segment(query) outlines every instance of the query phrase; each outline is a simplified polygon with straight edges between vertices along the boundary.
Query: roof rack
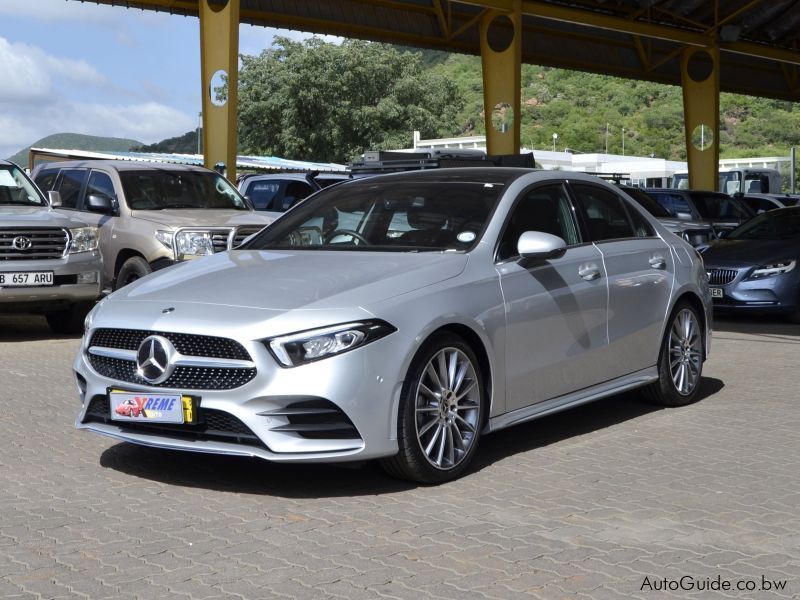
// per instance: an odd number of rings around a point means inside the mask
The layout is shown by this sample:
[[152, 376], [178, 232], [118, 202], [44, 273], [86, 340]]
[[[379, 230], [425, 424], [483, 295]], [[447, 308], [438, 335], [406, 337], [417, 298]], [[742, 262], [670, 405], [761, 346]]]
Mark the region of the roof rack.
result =
[[424, 151], [413, 152], [369, 151], [365, 152], [361, 161], [350, 163], [349, 169], [353, 176], [439, 168], [489, 166], [535, 168], [533, 153], [504, 155], [487, 155], [480, 149], [433, 149]]

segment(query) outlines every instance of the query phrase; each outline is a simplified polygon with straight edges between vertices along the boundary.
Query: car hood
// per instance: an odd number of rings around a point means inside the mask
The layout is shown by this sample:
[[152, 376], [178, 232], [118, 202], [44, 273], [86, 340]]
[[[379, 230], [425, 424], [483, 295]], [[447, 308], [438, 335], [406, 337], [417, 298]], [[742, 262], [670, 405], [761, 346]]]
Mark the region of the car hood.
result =
[[329, 309], [362, 307], [455, 277], [463, 271], [469, 258], [463, 253], [410, 253], [357, 251], [269, 251], [235, 250], [187, 262], [153, 274], [115, 292], [110, 298], [116, 301], [197, 304], [283, 311], [298, 309]]
[[229, 227], [242, 225], [269, 224], [275, 219], [271, 216], [253, 211], [218, 209], [166, 209], [164, 210], [136, 210], [131, 212], [135, 218], [147, 220], [161, 225], [173, 228], [190, 227]]
[[3, 226], [18, 227], [63, 227], [65, 228], [84, 227], [88, 225], [86, 223], [75, 218], [54, 211], [48, 207], [36, 206], [0, 205], [0, 222]]
[[702, 253], [704, 264], [708, 266], [755, 266], [790, 259], [800, 259], [800, 252], [796, 240], [729, 240], [723, 239], [714, 242]]

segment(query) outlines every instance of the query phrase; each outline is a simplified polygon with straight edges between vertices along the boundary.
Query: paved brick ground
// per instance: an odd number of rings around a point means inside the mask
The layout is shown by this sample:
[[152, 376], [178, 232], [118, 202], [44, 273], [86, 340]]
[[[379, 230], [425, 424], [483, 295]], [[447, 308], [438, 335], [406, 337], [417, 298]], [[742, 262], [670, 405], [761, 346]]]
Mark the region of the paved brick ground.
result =
[[[732, 321], [719, 323], [700, 402], [682, 409], [654, 410], [633, 393], [518, 427], [485, 439], [474, 471], [460, 481], [436, 488], [421, 488], [394, 481], [370, 463], [353, 468], [278, 466], [252, 460], [157, 451], [119, 443], [71, 428], [77, 404], [69, 366], [79, 340], [51, 337], [42, 319], [0, 316], [0, 598], [381, 598], [701, 598], [800, 598], [800, 419], [797, 366], [800, 353], [800, 326]], [[756, 585], [755, 591], [654, 591], [660, 584], [683, 576]], [[788, 580], [783, 592], [762, 592], [762, 580]]]

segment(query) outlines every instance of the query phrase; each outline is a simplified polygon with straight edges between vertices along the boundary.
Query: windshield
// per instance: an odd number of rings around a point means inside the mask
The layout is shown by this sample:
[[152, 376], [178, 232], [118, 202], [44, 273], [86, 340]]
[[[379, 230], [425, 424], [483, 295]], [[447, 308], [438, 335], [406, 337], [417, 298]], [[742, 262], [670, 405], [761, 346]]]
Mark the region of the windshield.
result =
[[250, 249], [273, 249], [415, 251], [468, 250], [477, 242], [504, 187], [498, 183], [454, 181], [413, 181], [405, 179], [382, 182], [370, 181], [340, 185], [319, 192], [296, 207], [243, 247]]
[[765, 212], [730, 232], [725, 239], [735, 239], [796, 240], [800, 240], [800, 209], [786, 209]]
[[698, 212], [705, 219], [726, 219], [745, 220], [751, 218], [754, 213], [741, 202], [734, 198], [723, 194], [706, 194], [696, 193], [691, 196]]
[[226, 209], [249, 210], [247, 203], [234, 187], [221, 175], [213, 172], [159, 169], [143, 170], [120, 171], [120, 177], [128, 206], [133, 210], [192, 209]]
[[621, 189], [651, 214], [658, 218], [670, 218], [673, 216], [651, 196], [646, 192], [640, 189], [627, 187]]
[[29, 180], [23, 171], [14, 165], [0, 165], [0, 205], [9, 205], [46, 206], [46, 202], [36, 186]]

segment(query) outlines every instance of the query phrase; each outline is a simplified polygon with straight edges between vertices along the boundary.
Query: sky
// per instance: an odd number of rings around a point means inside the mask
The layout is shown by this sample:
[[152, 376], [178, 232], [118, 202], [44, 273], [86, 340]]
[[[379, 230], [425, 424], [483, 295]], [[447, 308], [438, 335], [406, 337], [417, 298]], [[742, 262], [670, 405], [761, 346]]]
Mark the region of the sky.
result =
[[[196, 128], [201, 107], [199, 19], [71, 0], [0, 0], [0, 158], [6, 158], [46, 135], [65, 132], [134, 139], [147, 144], [183, 134]], [[283, 35], [299, 40], [308, 34], [243, 25], [240, 29], [240, 54], [256, 54], [271, 46], [274, 36]]]

